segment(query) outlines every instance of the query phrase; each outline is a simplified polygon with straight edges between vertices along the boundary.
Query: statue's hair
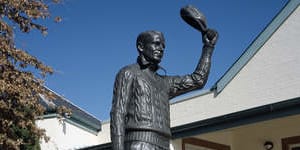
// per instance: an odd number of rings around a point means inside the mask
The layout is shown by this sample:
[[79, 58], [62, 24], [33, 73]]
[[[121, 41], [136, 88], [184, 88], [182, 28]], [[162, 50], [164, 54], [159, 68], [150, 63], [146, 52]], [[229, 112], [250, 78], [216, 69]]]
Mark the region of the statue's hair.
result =
[[136, 47], [139, 48], [137, 47], [141, 44], [143, 44], [149, 41], [149, 39], [153, 37], [153, 35], [160, 35], [164, 40], [164, 37], [162, 33], [163, 32], [152, 30], [148, 31], [145, 31], [139, 34], [136, 41]]

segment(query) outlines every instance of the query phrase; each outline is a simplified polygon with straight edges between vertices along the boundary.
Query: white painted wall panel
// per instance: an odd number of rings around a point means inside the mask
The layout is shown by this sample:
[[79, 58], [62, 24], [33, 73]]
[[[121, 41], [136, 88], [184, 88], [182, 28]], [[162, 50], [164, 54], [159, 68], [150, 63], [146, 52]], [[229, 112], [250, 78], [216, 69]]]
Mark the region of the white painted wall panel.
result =
[[106, 122], [102, 122], [102, 125], [101, 132], [98, 133], [99, 140], [101, 144], [103, 143], [107, 143], [111, 142], [110, 131], [110, 121], [104, 121]]
[[80, 148], [99, 144], [98, 136], [82, 129], [67, 122], [61, 122], [61, 124], [57, 118], [47, 118], [49, 119], [39, 120], [36, 122], [39, 127], [46, 129], [46, 135], [50, 137], [50, 141], [46, 144], [43, 140], [41, 143], [41, 149], [44, 150], [72, 150]]

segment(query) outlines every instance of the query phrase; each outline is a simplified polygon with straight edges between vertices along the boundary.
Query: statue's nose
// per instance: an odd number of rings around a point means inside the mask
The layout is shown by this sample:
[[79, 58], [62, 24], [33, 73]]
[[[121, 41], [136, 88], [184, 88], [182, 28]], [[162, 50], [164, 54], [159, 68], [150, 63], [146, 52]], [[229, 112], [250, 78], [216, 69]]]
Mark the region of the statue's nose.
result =
[[163, 44], [161, 44], [158, 46], [158, 50], [163, 51], [164, 47], [163, 48]]

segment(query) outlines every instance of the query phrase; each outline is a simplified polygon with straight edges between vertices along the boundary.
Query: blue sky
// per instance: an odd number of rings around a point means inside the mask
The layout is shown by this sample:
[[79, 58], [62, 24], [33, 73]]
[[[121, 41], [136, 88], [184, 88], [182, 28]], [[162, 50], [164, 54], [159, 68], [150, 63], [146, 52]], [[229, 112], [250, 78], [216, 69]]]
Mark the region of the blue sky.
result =
[[64, 0], [62, 5], [49, 5], [53, 16], [59, 15], [63, 17], [62, 23], [55, 24], [52, 20], [43, 22], [42, 23], [48, 26], [48, 35], [44, 37], [36, 31], [29, 34], [17, 34], [16, 41], [19, 47], [25, 49], [31, 54], [36, 56], [46, 64], [51, 66], [56, 70], [54, 74], [46, 78], [46, 86], [69, 100], [101, 120], [105, 120], [109, 119], [109, 112], [111, 107], [112, 91], [115, 75], [121, 67], [130, 64], [135, 63], [137, 55], [135, 44], [136, 38], [139, 33], [146, 30], [158, 30], [163, 32], [166, 39], [166, 48], [164, 57], [161, 64], [167, 71], [167, 75], [184, 75], [193, 71], [200, 55], [202, 47], [201, 34], [197, 31], [186, 24], [180, 17], [179, 12], [181, 7], [191, 4], [195, 6], [205, 14], [208, 23], [208, 27], [216, 29], [219, 33], [219, 39], [214, 52], [211, 71], [208, 82], [204, 89], [209, 89], [228, 69], [272, 19], [283, 7], [287, 2], [287, 0], [230, 0], [223, 1], [217, 0], [179, 0], [123, 1], [112, 0], [108, 1], [92, 0]]

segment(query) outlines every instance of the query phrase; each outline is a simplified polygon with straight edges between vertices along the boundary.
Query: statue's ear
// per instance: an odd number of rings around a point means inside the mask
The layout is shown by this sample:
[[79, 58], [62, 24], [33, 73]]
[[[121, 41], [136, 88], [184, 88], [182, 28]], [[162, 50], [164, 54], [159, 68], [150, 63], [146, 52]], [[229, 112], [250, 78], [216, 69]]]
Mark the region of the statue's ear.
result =
[[144, 47], [142, 43], [140, 41], [137, 46], [138, 51], [141, 52], [144, 50]]

